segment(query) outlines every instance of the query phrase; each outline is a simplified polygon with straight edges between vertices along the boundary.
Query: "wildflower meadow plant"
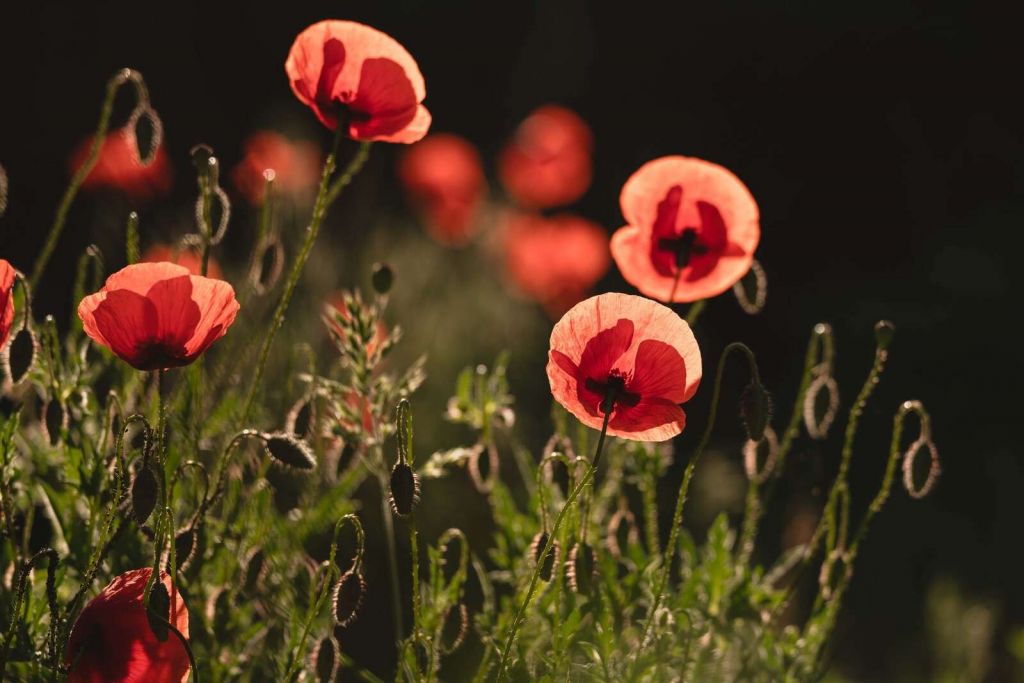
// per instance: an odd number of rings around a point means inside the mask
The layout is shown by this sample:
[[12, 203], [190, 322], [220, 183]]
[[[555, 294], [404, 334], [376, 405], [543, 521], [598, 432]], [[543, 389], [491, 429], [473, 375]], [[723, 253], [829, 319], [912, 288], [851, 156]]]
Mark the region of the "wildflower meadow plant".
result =
[[[765, 304], [767, 277], [754, 256], [761, 237], [757, 202], [735, 174], [711, 162], [674, 155], [649, 161], [628, 179], [619, 198], [626, 225], [611, 236], [594, 221], [565, 212], [591, 185], [594, 139], [583, 118], [559, 105], [542, 106], [522, 123], [496, 163], [505, 195], [489, 194], [482, 156], [469, 141], [451, 134], [431, 135], [425, 83], [415, 60], [393, 37], [352, 21], [321, 21], [300, 32], [284, 62], [288, 86], [333, 137], [325, 153], [269, 130], [251, 137], [229, 177], [256, 214], [255, 226], [238, 225], [213, 147], [198, 144], [190, 151], [196, 182], [193, 229], [171, 244], [126, 214], [123, 253], [103, 254], [93, 245], [81, 256], [72, 294], [77, 314], [66, 327], [31, 306], [79, 190], [108, 187], [135, 201], [155, 201], [170, 183], [159, 118], [141, 74], [126, 68], [109, 80], [96, 133], [74, 156], [73, 175], [29, 276], [0, 259], [0, 336], [3, 402], [0, 437], [0, 681], [148, 682], [382, 680], [348, 644], [371, 594], [387, 596], [392, 630], [374, 635], [389, 653], [388, 680], [805, 681], [824, 676], [837, 619], [869, 529], [899, 480], [914, 499], [930, 493], [941, 471], [929, 414], [918, 400], [895, 407], [890, 448], [880, 467], [881, 484], [859, 516], [848, 482], [860, 421], [889, 360], [895, 326], [878, 322], [871, 370], [844, 406], [835, 374], [837, 340], [824, 322], [811, 331], [800, 376], [778, 392], [764, 383], [753, 344], [709, 345], [695, 326], [707, 303], [732, 290], [743, 311], [756, 314]], [[340, 201], [377, 143], [412, 144], [399, 160], [399, 176], [428, 232], [445, 247], [479, 250], [479, 259], [553, 318], [546, 361], [553, 427], [543, 448], [520, 436], [507, 371], [518, 349], [460, 373], [442, 418], [460, 428], [463, 440], [429, 454], [417, 449], [413, 407], [426, 380], [423, 357], [404, 365], [391, 352], [405, 340], [388, 307], [404, 276], [383, 262], [364, 268], [371, 286], [310, 296], [321, 321], [304, 329], [294, 301], [329, 210]], [[839, 426], [838, 471], [808, 538], [765, 567], [754, 554], [762, 519], [798, 438], [826, 440]], [[739, 526], [722, 513], [699, 544], [685, 525], [690, 485], [722, 413], [737, 415], [747, 435], [740, 453], [748, 489]], [[435, 534], [429, 486], [464, 472], [491, 516], [489, 539], [453, 527]], [[699, 433], [679, 482], [667, 481], [674, 436]], [[639, 293], [591, 294], [613, 262]], [[115, 94], [130, 82], [137, 97], [128, 121], [110, 133]], [[248, 254], [225, 253], [228, 229], [252, 231]], [[688, 404], [701, 395], [711, 399], [706, 420], [688, 420]], [[735, 361], [745, 372], [742, 392], [725, 382], [725, 368]], [[282, 202], [309, 209], [303, 225], [292, 225], [300, 211], [276, 212]], [[796, 398], [788, 413], [771, 398], [792, 389]], [[7, 201], [7, 170], [0, 168], [0, 214]], [[383, 545], [386, 558], [370, 562], [371, 540]], [[798, 597], [810, 605], [798, 618], [789, 608]], [[316, 340], [331, 340], [329, 353], [317, 353]]]

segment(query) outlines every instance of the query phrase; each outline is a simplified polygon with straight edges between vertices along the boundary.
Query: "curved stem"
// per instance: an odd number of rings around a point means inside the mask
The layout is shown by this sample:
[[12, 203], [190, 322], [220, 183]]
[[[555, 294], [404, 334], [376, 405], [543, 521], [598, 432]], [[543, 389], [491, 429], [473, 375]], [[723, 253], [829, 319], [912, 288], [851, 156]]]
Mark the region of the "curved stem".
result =
[[94, 167], [98, 159], [109, 128], [115, 97], [120, 87], [133, 78], [141, 79], [136, 72], [126, 69], [118, 73], [108, 81], [99, 119], [86, 158], [73, 175], [60, 201], [43, 248], [35, 262], [30, 279], [32, 290], [36, 289], [60, 238], [71, 206], [82, 184]]
[[596, 473], [605, 442], [608, 425], [612, 413], [610, 409], [605, 414], [594, 458], [584, 477], [580, 480], [570, 493], [554, 522], [548, 535], [547, 541], [535, 564], [527, 592], [517, 611], [509, 630], [500, 661], [497, 679], [499, 683], [507, 676], [507, 664], [516, 634], [525, 618], [525, 611], [533, 597], [544, 562], [552, 548], [563, 520], [575, 501], [583, 490], [592, 480]]
[[359, 150], [337, 180], [331, 185], [330, 180], [335, 168], [337, 151], [342, 135], [343, 127], [339, 126], [336, 131], [332, 150], [325, 162], [311, 220], [307, 228], [306, 238], [298, 254], [287, 279], [284, 290], [261, 348], [253, 378], [247, 395], [242, 414], [243, 424], [249, 420], [255, 396], [260, 386], [267, 361], [272, 344], [284, 321], [284, 316], [304, 267], [314, 245], [327, 210], [343, 188], [348, 185], [365, 164], [372, 143], [366, 142], [361, 143]]
[[687, 311], [686, 322], [691, 326], [695, 325], [706, 305], [707, 299], [702, 299], [693, 303]]
[[[740, 351], [746, 355], [751, 377], [754, 383], [760, 383], [759, 373], [753, 352], [743, 343], [733, 342], [724, 349], [720, 357], [716, 373], [710, 411], [704, 432], [691, 460], [687, 465], [678, 493], [669, 537], [656, 586], [654, 603], [648, 612], [641, 639], [634, 656], [634, 669], [637, 664], [647, 641], [655, 616], [660, 605], [677, 549], [679, 531], [681, 527], [684, 504], [695, 468], [710, 439], [716, 419], [721, 393], [721, 387], [725, 364], [730, 354], [735, 351]], [[634, 670], [630, 680], [635, 678], [636, 671]]]

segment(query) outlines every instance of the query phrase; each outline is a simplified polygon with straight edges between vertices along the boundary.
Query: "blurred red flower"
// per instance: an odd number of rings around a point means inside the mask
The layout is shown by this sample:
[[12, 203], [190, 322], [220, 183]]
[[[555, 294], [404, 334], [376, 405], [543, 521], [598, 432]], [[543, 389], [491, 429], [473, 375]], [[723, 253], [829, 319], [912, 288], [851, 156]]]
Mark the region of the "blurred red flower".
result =
[[520, 205], [530, 208], [547, 208], [571, 203], [584, 194], [590, 185], [592, 173], [592, 134], [587, 124], [573, 111], [557, 105], [547, 105], [536, 110], [520, 124], [513, 139], [502, 152], [499, 159], [499, 176], [508, 194]]
[[273, 171], [275, 193], [295, 198], [301, 198], [315, 191], [320, 175], [320, 153], [316, 145], [308, 141], [294, 141], [274, 131], [260, 131], [250, 136], [245, 143], [243, 159], [233, 168], [232, 177], [237, 190], [253, 205], [262, 204], [266, 180], [265, 172]]
[[224, 335], [236, 317], [239, 307], [230, 284], [223, 281], [189, 274], [188, 268], [168, 262], [132, 264], [110, 276], [101, 291], [83, 298], [77, 310], [87, 335], [138, 370], [154, 370], [188, 365]]
[[644, 294], [665, 301], [690, 302], [715, 296], [729, 289], [749, 271], [760, 236], [758, 207], [747, 187], [727, 169], [704, 160], [670, 155], [648, 162], [632, 175], [623, 187], [620, 198], [621, 209], [628, 224], [613, 235], [611, 243], [612, 254], [623, 276]]
[[396, 40], [373, 28], [353, 21], [325, 20], [312, 25], [299, 34], [291, 48], [285, 66], [292, 89], [300, 101], [311, 107], [318, 118], [328, 129], [335, 130], [340, 119], [349, 137], [356, 140], [413, 143], [425, 135], [431, 123], [430, 113], [421, 103], [425, 96], [425, 84], [415, 60]]
[[590, 298], [573, 307], [554, 327], [551, 334], [547, 373], [554, 398], [584, 424], [600, 430], [606, 412], [611, 413], [608, 434], [639, 441], [664, 441], [677, 435], [685, 428], [685, 414], [680, 406], [695, 394], [702, 376], [700, 350], [688, 324], [666, 306], [642, 297], [617, 293], [607, 293]]
[[549, 217], [519, 212], [508, 219], [503, 231], [502, 250], [508, 277], [520, 291], [541, 303], [553, 318], [558, 318], [586, 295], [587, 291], [606, 273], [610, 264], [607, 232], [600, 226], [583, 218], [567, 214]]
[[[201, 275], [202, 256], [196, 249], [190, 248], [177, 249], [169, 245], [163, 244], [153, 244], [140, 256], [140, 262], [146, 263], [169, 262], [185, 267], [193, 275]], [[207, 277], [220, 280], [224, 280], [223, 273], [215, 259], [211, 256], [208, 262]]]
[[[87, 604], [75, 622], [68, 643], [65, 664], [70, 668], [69, 683], [185, 683], [189, 674], [189, 661], [184, 645], [173, 633], [161, 642], [152, 631], [143, 602], [144, 588], [153, 570], [146, 568], [120, 574], [96, 597]], [[165, 572], [161, 572], [161, 581], [171, 597], [168, 621], [187, 639], [189, 635], [188, 611], [182, 598]]]
[[13, 290], [16, 275], [16, 271], [8, 261], [0, 258], [0, 349], [5, 346], [9, 338], [15, 313]]
[[434, 239], [445, 245], [458, 246], [466, 244], [477, 227], [476, 220], [484, 195], [485, 179], [479, 155], [475, 147], [465, 139], [453, 134], [435, 134], [412, 146], [403, 154], [398, 167], [399, 178], [406, 190], [425, 218], [428, 231]]
[[[138, 153], [130, 139], [131, 132], [126, 129], [119, 129], [107, 135], [101, 147], [96, 163], [81, 185], [85, 190], [110, 189], [117, 190], [132, 200], [144, 201], [165, 195], [170, 191], [172, 183], [170, 162], [163, 146], [159, 146], [151, 163], [145, 166], [139, 160]], [[81, 142], [72, 154], [69, 164], [72, 174], [86, 161], [92, 141], [90, 136]]]

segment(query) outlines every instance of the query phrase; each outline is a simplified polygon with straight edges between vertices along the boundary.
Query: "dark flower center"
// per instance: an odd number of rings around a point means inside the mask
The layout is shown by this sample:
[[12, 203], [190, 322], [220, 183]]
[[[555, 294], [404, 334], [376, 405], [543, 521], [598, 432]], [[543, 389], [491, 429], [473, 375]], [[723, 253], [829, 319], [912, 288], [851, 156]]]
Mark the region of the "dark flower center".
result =
[[689, 265], [692, 256], [706, 254], [709, 250], [707, 246], [698, 241], [698, 233], [696, 228], [687, 227], [677, 237], [663, 237], [658, 240], [657, 246], [658, 250], [668, 252], [674, 256], [676, 269], [682, 269]]
[[585, 387], [590, 391], [603, 396], [599, 409], [606, 414], [611, 412], [616, 403], [631, 407], [636, 406], [640, 400], [640, 395], [626, 390], [626, 377], [617, 371], [613, 370], [606, 379], [602, 382], [593, 378], [586, 378]]

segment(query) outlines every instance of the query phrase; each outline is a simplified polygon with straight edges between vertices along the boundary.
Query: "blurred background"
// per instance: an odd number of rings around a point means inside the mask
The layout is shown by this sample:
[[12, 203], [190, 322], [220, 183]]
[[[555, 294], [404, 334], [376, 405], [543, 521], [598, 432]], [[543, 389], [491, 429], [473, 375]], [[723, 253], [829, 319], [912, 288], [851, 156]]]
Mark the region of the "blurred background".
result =
[[[424, 73], [434, 132], [458, 133], [477, 146], [493, 188], [493, 206], [503, 205], [495, 160], [524, 117], [541, 105], [555, 102], [576, 111], [593, 131], [593, 179], [584, 195], [566, 208], [612, 232], [623, 224], [617, 200], [622, 183], [644, 162], [665, 154], [688, 154], [724, 164], [748, 185], [761, 207], [762, 242], [757, 254], [768, 275], [768, 302], [761, 316], [746, 316], [729, 294], [709, 304], [697, 328], [707, 374], [725, 343], [742, 339], [757, 351], [766, 384], [775, 391], [781, 419], [787, 419], [811, 326], [825, 320], [836, 330], [838, 382], [846, 408], [872, 362], [873, 322], [886, 317], [898, 327], [889, 368], [864, 418], [853, 467], [853, 504], [862, 510], [882, 474], [893, 412], [902, 400], [919, 398], [931, 411], [944, 474], [935, 493], [919, 502], [897, 492], [867, 539], [836, 639], [833, 668], [850, 680], [932, 680], [956, 648], [973, 649], [971, 668], [991, 680], [1005, 680], [1023, 646], [1014, 629], [1024, 623], [1024, 553], [1018, 528], [1024, 516], [1024, 468], [1016, 435], [1022, 401], [1014, 284], [1024, 215], [1024, 108], [1019, 97], [1019, 23], [982, 4], [887, 2], [829, 3], [588, 3], [580, 0], [486, 3], [456, 0], [270, 3], [180, 1], [166, 5], [98, 1], [86, 3], [4, 3], [0, 12], [0, 161], [10, 177], [10, 208], [0, 223], [0, 256], [29, 271], [69, 176], [69, 156], [95, 126], [105, 81], [120, 67], [142, 71], [164, 128], [172, 186], [158, 201], [136, 202], [101, 194], [80, 197], [35, 303], [37, 315], [71, 316], [71, 280], [79, 253], [95, 241], [117, 268], [126, 213], [139, 208], [144, 245], [174, 239], [190, 229], [196, 185], [187, 151], [198, 142], [213, 146], [226, 172], [242, 158], [250, 135], [268, 127], [326, 148], [327, 134], [289, 91], [282, 64], [296, 33], [320, 18], [353, 18], [388, 32], [408, 48]], [[396, 179], [397, 146], [376, 145], [368, 168], [332, 211], [293, 315], [314, 321], [322, 297], [342, 287], [365, 286], [373, 260], [389, 260], [398, 272], [391, 317], [406, 330], [396, 365], [426, 352], [428, 382], [415, 402], [419, 453], [457, 445], [460, 434], [440, 421], [460, 367], [492, 361], [500, 349], [513, 349], [510, 377], [527, 443], [539, 444], [550, 430], [544, 362], [550, 319], [542, 307], [508, 290], [489, 264], [495, 246], [449, 249], [428, 238]], [[802, 440], [794, 453], [790, 475], [759, 542], [764, 560], [775, 558], [791, 520], [812, 507], [838, 456], [836, 438], [823, 444]], [[740, 423], [726, 410], [709, 479], [694, 529], [738, 501]], [[428, 483], [424, 496], [435, 532], [457, 523], [486, 543], [486, 506], [472, 495], [452, 496]], [[387, 636], [383, 589], [351, 637], [362, 664], [386, 671]], [[236, 208], [227, 240], [216, 255], [229, 277], [238, 272], [251, 246], [255, 215], [225, 178]], [[676, 440], [677, 460], [664, 489], [667, 502], [696, 437], [692, 429]], [[612, 266], [594, 290], [633, 291]], [[688, 405], [689, 424], [704, 424], [708, 396]], [[295, 204], [298, 224], [309, 208]]]

